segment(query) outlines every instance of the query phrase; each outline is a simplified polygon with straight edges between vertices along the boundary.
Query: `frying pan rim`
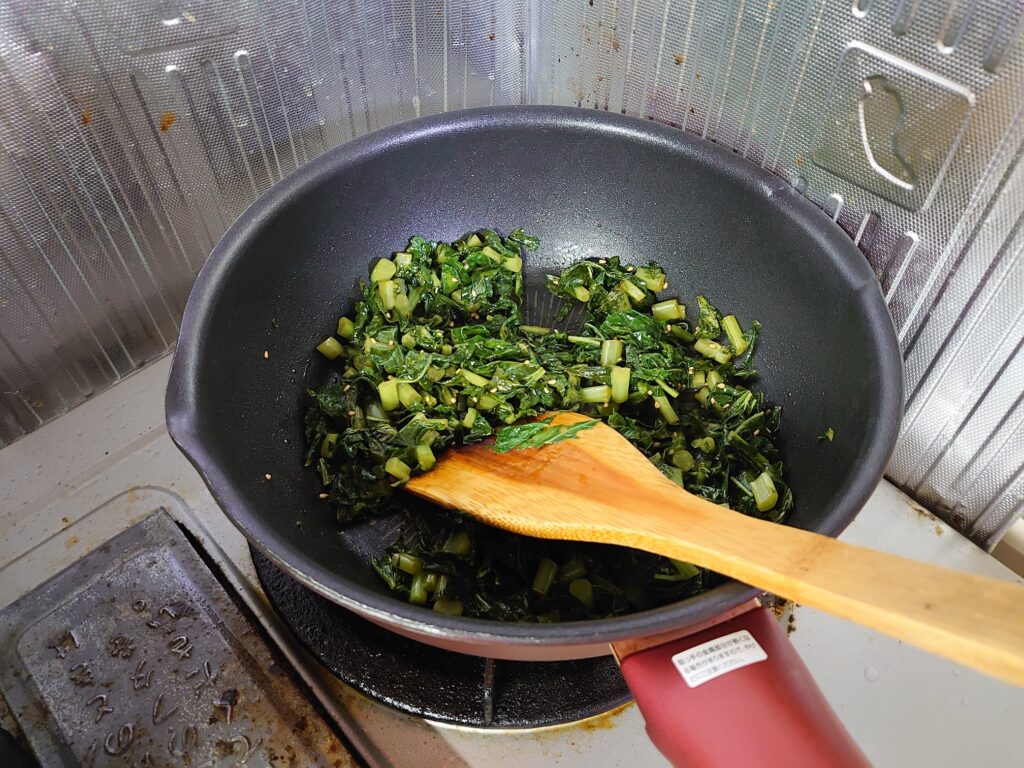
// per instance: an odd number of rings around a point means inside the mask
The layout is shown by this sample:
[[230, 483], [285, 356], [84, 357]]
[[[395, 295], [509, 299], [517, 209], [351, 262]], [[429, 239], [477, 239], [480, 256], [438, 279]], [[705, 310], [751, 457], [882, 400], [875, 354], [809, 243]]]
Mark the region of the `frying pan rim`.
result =
[[419, 636], [468, 645], [502, 643], [519, 646], [573, 646], [607, 642], [653, 634], [700, 622], [760, 594], [757, 589], [732, 580], [684, 601], [620, 617], [551, 624], [510, 623], [437, 614], [355, 583], [305, 557], [302, 551], [286, 542], [246, 501], [203, 442], [195, 393], [203, 326], [225, 275], [272, 216], [330, 177], [377, 154], [445, 132], [517, 127], [564, 129], [568, 127], [662, 144], [708, 165], [712, 156], [716, 170], [747, 186], [755, 185], [771, 205], [820, 240], [843, 260], [843, 267], [863, 279], [855, 289], [884, 371], [900, 373], [881, 380], [876, 426], [852, 475], [845, 495], [812, 530], [835, 537], [849, 524], [877, 486], [894, 448], [903, 406], [903, 365], [895, 332], [873, 271], [853, 242], [828, 216], [786, 182], [722, 147], [669, 126], [632, 117], [571, 107], [519, 105], [461, 110], [412, 120], [372, 132], [325, 152], [289, 174], [254, 201], [225, 232], [201, 270], [186, 304], [164, 404], [169, 435], [200, 475], [220, 507], [247, 539], [295, 579], [332, 601], [379, 622], [398, 626]]

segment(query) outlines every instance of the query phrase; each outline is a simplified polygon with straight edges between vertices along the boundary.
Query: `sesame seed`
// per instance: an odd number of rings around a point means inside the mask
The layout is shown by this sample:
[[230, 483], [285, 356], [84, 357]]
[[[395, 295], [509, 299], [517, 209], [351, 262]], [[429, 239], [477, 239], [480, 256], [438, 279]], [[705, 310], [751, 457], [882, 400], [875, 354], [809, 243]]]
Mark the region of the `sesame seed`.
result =
[[710, 400], [710, 401], [713, 405], [717, 405], [717, 403], [714, 397], [713, 396]]
[[319, 496], [320, 499], [327, 499], [329, 496], [329, 494], [327, 493], [320, 493]]
[[694, 373], [694, 369], [691, 365], [689, 368], [688, 366], [688, 372], [689, 374], [693, 374]]
[[395, 340], [389, 340], [388, 345], [389, 347], [393, 347], [395, 342], [393, 341]]
[[498, 388], [496, 387], [492, 387], [489, 391], [492, 393], [496, 393], [498, 390]]
[[345, 384], [343, 387], [343, 392], [347, 392], [351, 389], [351, 385], [349, 384]]
[[478, 402], [478, 397], [476, 396], [472, 396], [471, 399], [474, 403]]
[[671, 332], [672, 328], [672, 325], [670, 324], [666, 324], [666, 330], [667, 332]]
[[264, 360], [269, 359], [269, 351], [266, 351], [266, 349], [263, 353], [263, 358], [266, 359]]
[[449, 401], [453, 404], [457, 403], [457, 399], [456, 397], [452, 397]]
[[266, 473], [264, 476], [265, 480], [269, 481], [272, 479], [272, 475], [270, 473]]
[[659, 401], [655, 400], [654, 402], [654, 406], [656, 409], [661, 407]]
[[759, 435], [760, 431], [759, 428], [754, 430], [753, 435], [755, 436]]
[[354, 417], [356, 413], [355, 410], [349, 410], [348, 409], [347, 414], [349, 417]]
[[598, 263], [602, 265], [606, 265], [608, 263], [607, 260], [607, 259], [602, 258], [598, 260]]
[[720, 382], [716, 385], [718, 389], [724, 389], [726, 385], [724, 383]]
[[636, 268], [632, 265], [627, 265], [626, 270], [628, 272], [633, 272], [635, 269]]
[[549, 379], [546, 383], [550, 386], [555, 386], [557, 382], [556, 379]]

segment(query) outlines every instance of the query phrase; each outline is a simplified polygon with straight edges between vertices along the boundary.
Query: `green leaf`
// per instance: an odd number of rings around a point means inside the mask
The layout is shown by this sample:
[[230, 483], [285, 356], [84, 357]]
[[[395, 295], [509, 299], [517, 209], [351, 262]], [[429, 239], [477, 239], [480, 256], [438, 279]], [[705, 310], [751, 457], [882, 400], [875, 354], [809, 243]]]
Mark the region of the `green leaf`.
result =
[[697, 327], [695, 332], [696, 338], [717, 339], [721, 334], [721, 315], [717, 308], [712, 304], [702, 295], [697, 295], [697, 300], [699, 313]]
[[497, 431], [494, 449], [496, 453], [504, 453], [509, 451], [530, 448], [539, 448], [574, 438], [581, 432], [596, 426], [599, 422], [595, 419], [576, 423], [572, 425], [551, 425], [551, 417], [545, 420], [518, 425], [503, 427]]

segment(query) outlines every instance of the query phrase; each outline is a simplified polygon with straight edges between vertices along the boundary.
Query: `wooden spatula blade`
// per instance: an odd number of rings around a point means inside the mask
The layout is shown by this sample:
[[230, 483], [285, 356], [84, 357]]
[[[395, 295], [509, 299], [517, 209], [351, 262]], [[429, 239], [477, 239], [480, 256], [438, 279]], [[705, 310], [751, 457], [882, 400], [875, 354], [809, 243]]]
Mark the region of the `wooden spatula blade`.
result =
[[[544, 538], [596, 541], [604, 543], [622, 543], [621, 518], [632, 514], [630, 506], [621, 504], [625, 498], [643, 497], [654, 503], [666, 492], [673, 492], [677, 487], [629, 443], [606, 424], [599, 423], [575, 438], [536, 449], [517, 450], [498, 454], [490, 441], [476, 444], [445, 453], [431, 472], [412, 478], [406, 488], [441, 505], [468, 512], [478, 520], [514, 532]], [[579, 414], [564, 412], [553, 415], [553, 424], [569, 424], [588, 420]]]

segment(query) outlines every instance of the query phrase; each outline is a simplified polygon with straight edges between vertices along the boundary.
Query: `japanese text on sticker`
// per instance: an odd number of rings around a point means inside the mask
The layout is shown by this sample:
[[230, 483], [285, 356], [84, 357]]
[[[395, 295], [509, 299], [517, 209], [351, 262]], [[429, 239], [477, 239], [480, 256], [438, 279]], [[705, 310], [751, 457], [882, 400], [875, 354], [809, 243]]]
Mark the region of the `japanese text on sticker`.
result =
[[747, 630], [741, 630], [706, 642], [676, 654], [672, 657], [672, 661], [688, 686], [693, 688], [729, 672], [767, 659], [767, 654]]

